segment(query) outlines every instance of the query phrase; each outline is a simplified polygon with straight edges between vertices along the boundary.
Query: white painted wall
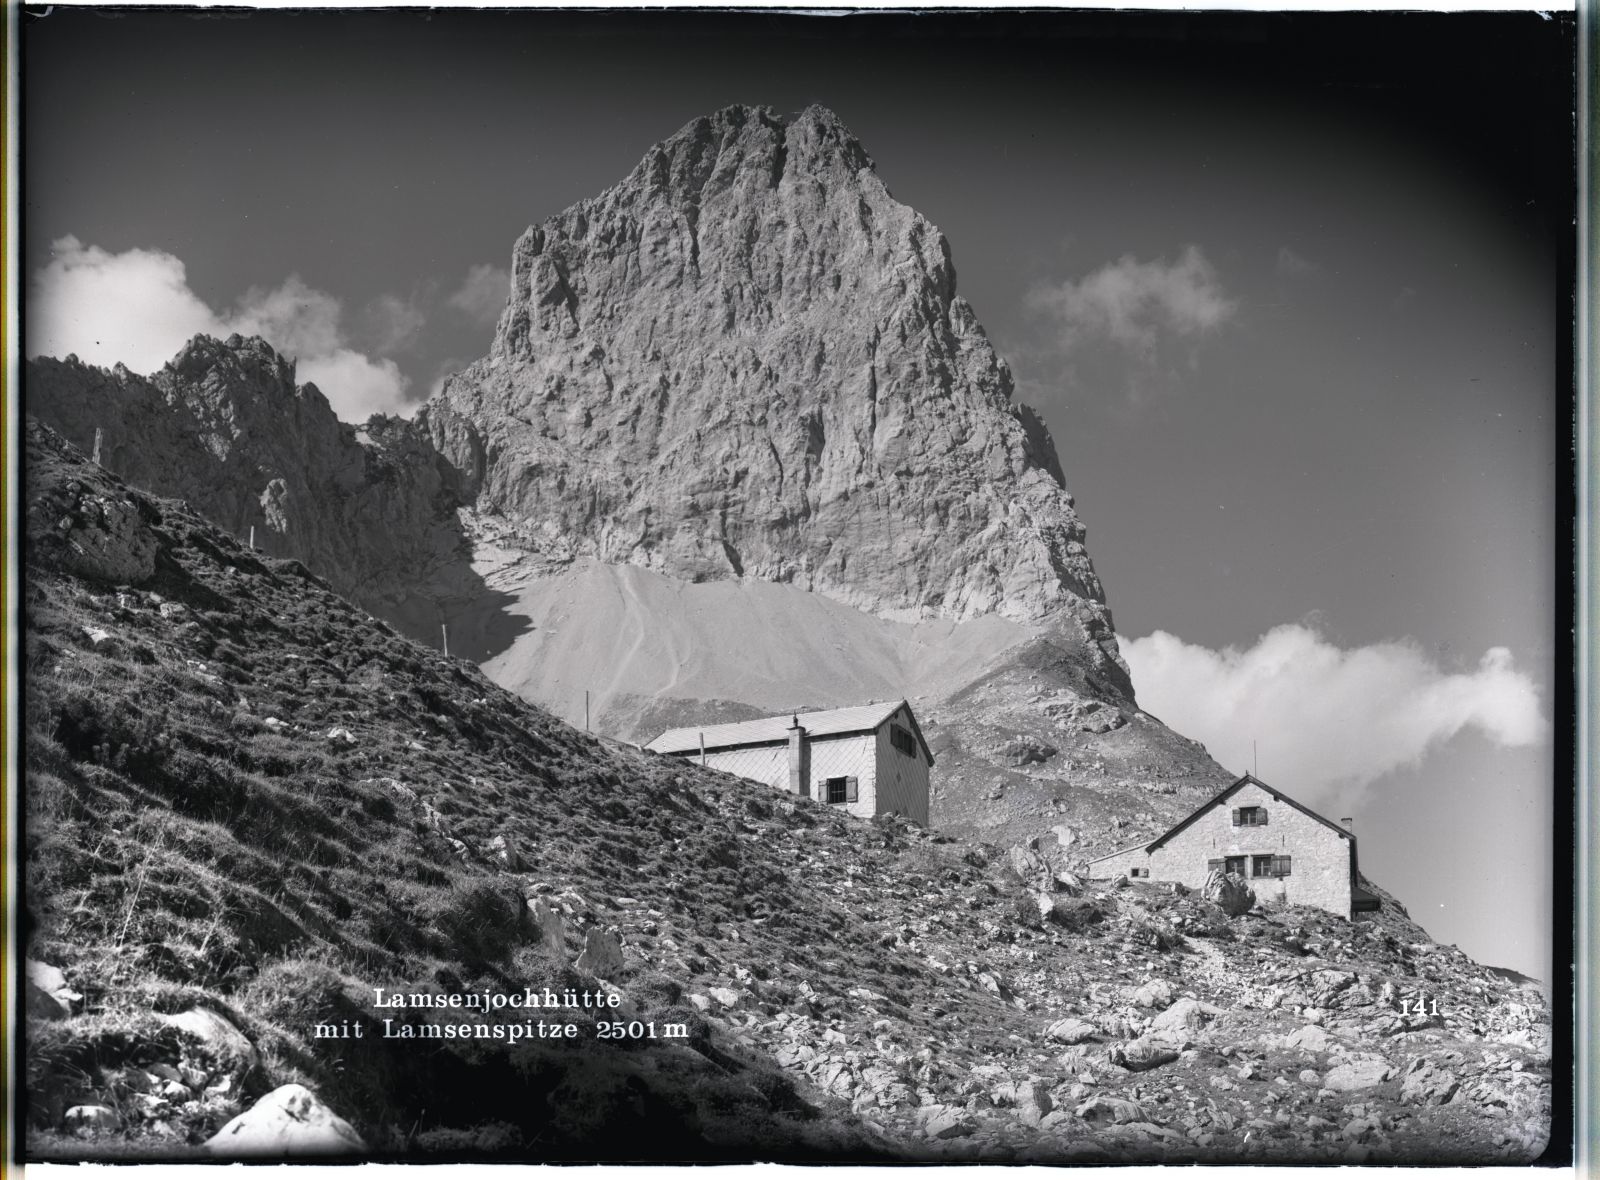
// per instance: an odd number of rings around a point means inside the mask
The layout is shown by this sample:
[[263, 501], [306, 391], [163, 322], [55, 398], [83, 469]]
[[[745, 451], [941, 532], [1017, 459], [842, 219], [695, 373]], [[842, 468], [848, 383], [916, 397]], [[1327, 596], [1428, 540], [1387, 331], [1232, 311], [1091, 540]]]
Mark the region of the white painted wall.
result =
[[890, 741], [890, 723], [897, 723], [915, 734], [903, 707], [881, 726], [875, 733], [876, 792], [874, 814], [900, 813], [927, 827], [929, 819], [930, 768], [923, 754], [920, 741], [916, 745], [914, 755], [908, 756], [895, 748]]
[[[927, 827], [929, 812], [929, 766], [918, 743], [915, 754], [909, 757], [892, 747], [888, 721], [872, 733], [809, 738], [810, 797], [826, 802], [826, 781], [831, 777], [856, 777], [858, 781], [857, 802], [835, 805], [864, 819], [896, 811]], [[787, 744], [708, 752], [704, 765], [787, 792], [789, 788], [789, 757]], [[911, 730], [903, 708], [890, 719]], [[682, 755], [690, 762], [701, 763], [698, 752]]]

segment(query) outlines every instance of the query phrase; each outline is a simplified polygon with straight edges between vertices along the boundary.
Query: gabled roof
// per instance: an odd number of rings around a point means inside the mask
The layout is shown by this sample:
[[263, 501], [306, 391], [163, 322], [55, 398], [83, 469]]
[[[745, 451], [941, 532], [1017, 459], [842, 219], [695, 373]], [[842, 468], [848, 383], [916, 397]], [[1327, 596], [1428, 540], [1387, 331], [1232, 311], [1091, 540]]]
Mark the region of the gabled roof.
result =
[[934, 759], [908, 702], [902, 699], [891, 702], [881, 702], [802, 713], [787, 713], [771, 717], [731, 723], [670, 729], [646, 744], [645, 748], [660, 753], [677, 754], [699, 752], [702, 740], [707, 751], [753, 746], [787, 744], [790, 729], [797, 718], [809, 737], [833, 736], [874, 731], [898, 711], [904, 708], [912, 730], [930, 767]]
[[1141, 842], [1127, 845], [1112, 852], [1095, 858], [1085, 863], [1092, 865], [1111, 858], [1123, 855], [1129, 852], [1143, 849], [1147, 846]]
[[1290, 806], [1321, 823], [1354, 843], [1354, 834], [1249, 774], [1245, 774], [1162, 835], [1146, 846], [1146, 852], [1152, 852], [1195, 822], [1210, 809], [1219, 805], [1247, 784], [1252, 784], [1265, 791], [1278, 801]]

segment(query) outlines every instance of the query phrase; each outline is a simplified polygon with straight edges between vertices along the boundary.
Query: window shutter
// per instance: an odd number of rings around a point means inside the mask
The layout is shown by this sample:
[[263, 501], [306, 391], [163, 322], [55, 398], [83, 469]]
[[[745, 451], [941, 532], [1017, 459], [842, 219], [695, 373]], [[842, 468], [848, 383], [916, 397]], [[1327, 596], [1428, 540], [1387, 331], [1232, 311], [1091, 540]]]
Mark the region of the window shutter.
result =
[[1291, 875], [1291, 857], [1287, 855], [1281, 855], [1276, 858], [1276, 865], [1275, 867], [1276, 875], [1280, 877], [1286, 877]]
[[1265, 808], [1258, 808], [1256, 811], [1257, 821], [1259, 825], [1266, 826], [1268, 822], [1268, 813]]
[[1233, 826], [1241, 826], [1241, 813], [1242, 809], [1238, 808], [1234, 808], [1232, 811], [1232, 822]]
[[846, 778], [846, 802], [854, 802], [858, 801], [858, 778], [855, 776], [850, 776]]

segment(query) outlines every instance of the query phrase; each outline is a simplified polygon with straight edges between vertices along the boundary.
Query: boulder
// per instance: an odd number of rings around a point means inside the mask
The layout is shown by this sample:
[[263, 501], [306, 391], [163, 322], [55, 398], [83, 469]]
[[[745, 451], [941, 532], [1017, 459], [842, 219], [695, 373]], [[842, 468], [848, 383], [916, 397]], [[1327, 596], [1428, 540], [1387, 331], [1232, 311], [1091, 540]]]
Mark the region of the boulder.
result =
[[338, 1116], [308, 1089], [298, 1084], [290, 1084], [278, 1088], [262, 1098], [249, 1110], [232, 1119], [203, 1145], [207, 1154], [224, 1158], [242, 1158], [347, 1155], [366, 1151], [366, 1145], [350, 1124]]
[[1369, 1057], [1341, 1063], [1329, 1071], [1323, 1081], [1323, 1087], [1329, 1090], [1345, 1092], [1370, 1088], [1379, 1085], [1394, 1075], [1394, 1068], [1383, 1059]]
[[550, 953], [558, 957], [565, 957], [565, 931], [563, 914], [545, 896], [527, 900], [527, 907], [537, 931], [539, 939]]
[[928, 1138], [943, 1140], [968, 1136], [974, 1133], [976, 1126], [965, 1117], [964, 1111], [942, 1104], [921, 1107], [919, 1112], [924, 1121], [924, 1131]]
[[1097, 1030], [1095, 1025], [1081, 1018], [1070, 1017], [1053, 1022], [1047, 1026], [1044, 1033], [1047, 1039], [1068, 1045], [1080, 1044], [1091, 1040], [1096, 1036]]
[[1034, 849], [1021, 845], [1016, 845], [1008, 849], [1007, 856], [1009, 865], [1019, 880], [1026, 884], [1049, 883], [1053, 876], [1045, 859]]
[[73, 1005], [82, 1001], [82, 995], [69, 987], [63, 973], [54, 966], [26, 959], [25, 967], [26, 1011], [28, 1015], [52, 1019], [66, 1018], [71, 1015]]
[[599, 978], [610, 978], [621, 972], [624, 966], [620, 938], [615, 930], [591, 926], [586, 933], [585, 949], [574, 964], [577, 970]]
[[1093, 1124], [1121, 1124], [1148, 1121], [1149, 1116], [1143, 1107], [1132, 1101], [1112, 1096], [1097, 1096], [1082, 1103], [1075, 1111], [1076, 1116]]
[[1243, 878], [1237, 875], [1214, 870], [1208, 876], [1202, 892], [1203, 897], [1214, 902], [1230, 916], [1238, 916], [1250, 910], [1256, 903], [1255, 894]]
[[1148, 1008], [1166, 1007], [1171, 1004], [1174, 992], [1172, 985], [1163, 979], [1145, 981], [1134, 993], [1132, 999], [1136, 1005]]
[[1132, 1072], [1144, 1072], [1175, 1061], [1179, 1058], [1179, 1050], [1157, 1040], [1139, 1038], [1118, 1046], [1113, 1046], [1108, 1055], [1109, 1061]]
[[509, 872], [522, 872], [525, 866], [523, 858], [515, 841], [504, 834], [498, 834], [489, 841], [484, 850], [489, 858], [498, 862]]
[[1284, 1041], [1284, 1048], [1300, 1049], [1310, 1052], [1325, 1052], [1336, 1046], [1325, 1030], [1315, 1025], [1308, 1024], [1289, 1034]]
[[1402, 1083], [1400, 1095], [1402, 1101], [1419, 1105], [1442, 1105], [1449, 1102], [1459, 1090], [1460, 1081], [1456, 1074], [1424, 1059], [1419, 1059], [1410, 1063]]
[[231, 1069], [247, 1070], [256, 1063], [256, 1051], [254, 1045], [226, 1019], [208, 1009], [195, 1007], [178, 1014], [162, 1016], [164, 1023], [189, 1033], [199, 1040], [221, 1061]]
[[1185, 998], [1177, 1001], [1151, 1021], [1148, 1032], [1152, 1034], [1181, 1034], [1188, 1031], [1201, 1029], [1215, 1017], [1225, 1014], [1226, 1010], [1192, 998]]
[[72, 1106], [64, 1113], [63, 1128], [72, 1133], [91, 1134], [118, 1130], [122, 1126], [120, 1117], [109, 1107], [94, 1104]]
[[1045, 763], [1059, 752], [1057, 748], [1049, 744], [1029, 739], [1019, 739], [1006, 746], [1003, 751], [1003, 755], [1010, 766], [1021, 768], [1033, 764]]

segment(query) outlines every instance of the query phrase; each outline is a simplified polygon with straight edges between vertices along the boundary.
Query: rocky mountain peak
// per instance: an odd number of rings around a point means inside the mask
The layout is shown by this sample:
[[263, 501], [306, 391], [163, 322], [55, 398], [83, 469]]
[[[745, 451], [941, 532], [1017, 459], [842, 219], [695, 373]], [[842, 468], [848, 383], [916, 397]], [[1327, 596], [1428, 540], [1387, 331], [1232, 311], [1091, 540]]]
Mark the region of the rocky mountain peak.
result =
[[694, 121], [650, 150], [622, 183], [530, 228], [514, 247], [510, 296], [489, 356], [453, 378], [417, 420], [456, 468], [478, 510], [510, 518], [564, 553], [647, 567], [688, 581], [749, 578], [796, 585], [891, 619], [960, 619], [995, 613], [1019, 621], [1065, 620], [1110, 671], [1120, 670], [1107, 607], [1049, 435], [1033, 411], [1014, 403], [1012, 377], [957, 288], [950, 245], [935, 225], [891, 196], [862, 146], [825, 107], [781, 117], [764, 108], [730, 107]]

